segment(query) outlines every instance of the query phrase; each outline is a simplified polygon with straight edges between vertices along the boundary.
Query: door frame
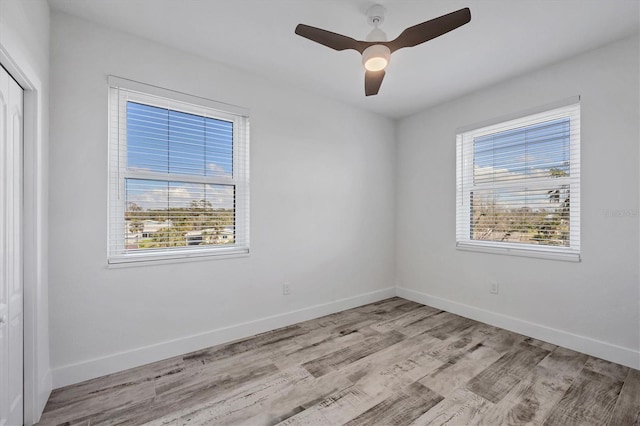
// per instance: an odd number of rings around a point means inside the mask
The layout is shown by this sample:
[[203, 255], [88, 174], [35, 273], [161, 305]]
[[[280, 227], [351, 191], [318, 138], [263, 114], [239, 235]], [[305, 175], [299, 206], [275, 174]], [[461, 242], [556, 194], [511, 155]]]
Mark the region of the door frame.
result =
[[43, 84], [29, 64], [28, 60], [17, 52], [13, 55], [0, 43], [0, 63], [24, 90], [23, 111], [23, 166], [22, 170], [23, 198], [22, 219], [23, 255], [23, 339], [24, 343], [23, 354], [23, 394], [24, 408], [23, 417], [25, 425], [34, 424], [40, 417], [52, 388], [52, 382], [49, 358], [47, 264], [47, 216], [46, 177], [48, 162], [45, 142], [49, 136], [44, 132], [48, 127], [44, 120], [44, 111], [48, 107], [43, 96]]

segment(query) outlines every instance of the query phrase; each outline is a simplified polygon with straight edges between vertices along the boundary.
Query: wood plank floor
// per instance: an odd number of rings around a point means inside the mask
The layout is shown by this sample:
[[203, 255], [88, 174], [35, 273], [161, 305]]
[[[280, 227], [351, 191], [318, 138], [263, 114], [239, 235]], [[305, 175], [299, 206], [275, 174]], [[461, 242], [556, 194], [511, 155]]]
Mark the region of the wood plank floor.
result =
[[640, 425], [640, 372], [635, 370], [399, 298], [386, 300], [152, 364], [55, 390], [48, 401], [40, 425], [223, 425], [560, 425], [609, 425], [613, 426]]

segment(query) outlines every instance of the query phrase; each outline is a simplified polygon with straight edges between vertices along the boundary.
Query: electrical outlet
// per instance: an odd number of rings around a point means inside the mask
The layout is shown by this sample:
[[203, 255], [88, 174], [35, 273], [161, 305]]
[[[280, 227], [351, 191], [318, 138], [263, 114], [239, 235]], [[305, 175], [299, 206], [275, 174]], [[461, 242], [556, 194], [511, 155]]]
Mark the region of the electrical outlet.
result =
[[282, 289], [283, 295], [290, 295], [291, 291], [290, 283], [286, 282], [283, 285]]
[[490, 292], [492, 294], [498, 294], [499, 292], [499, 286], [498, 282], [493, 282], [491, 283]]

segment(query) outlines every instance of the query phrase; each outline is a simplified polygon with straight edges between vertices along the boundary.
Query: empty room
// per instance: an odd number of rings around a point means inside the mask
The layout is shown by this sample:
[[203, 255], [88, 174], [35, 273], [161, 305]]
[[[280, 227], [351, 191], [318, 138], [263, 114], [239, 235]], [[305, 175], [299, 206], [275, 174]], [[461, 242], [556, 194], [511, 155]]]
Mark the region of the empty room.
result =
[[640, 1], [625, 0], [0, 0], [0, 425], [487, 425], [640, 426]]

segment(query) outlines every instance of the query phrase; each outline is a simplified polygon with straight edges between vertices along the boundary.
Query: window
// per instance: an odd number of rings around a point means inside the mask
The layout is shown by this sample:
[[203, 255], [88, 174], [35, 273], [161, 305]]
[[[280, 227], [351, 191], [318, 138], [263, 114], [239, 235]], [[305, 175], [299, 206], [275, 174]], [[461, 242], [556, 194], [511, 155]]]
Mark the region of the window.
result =
[[249, 248], [248, 112], [244, 109], [114, 77], [109, 77], [110, 91], [110, 198], [108, 228], [108, 258], [111, 263], [247, 253]]
[[579, 151], [580, 143], [579, 104], [575, 98], [571, 104], [522, 117], [460, 131], [457, 136], [457, 248], [462, 249], [547, 258], [579, 261], [580, 245], [580, 182]]

